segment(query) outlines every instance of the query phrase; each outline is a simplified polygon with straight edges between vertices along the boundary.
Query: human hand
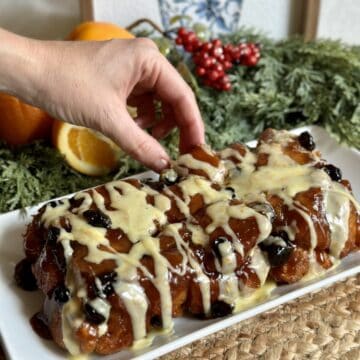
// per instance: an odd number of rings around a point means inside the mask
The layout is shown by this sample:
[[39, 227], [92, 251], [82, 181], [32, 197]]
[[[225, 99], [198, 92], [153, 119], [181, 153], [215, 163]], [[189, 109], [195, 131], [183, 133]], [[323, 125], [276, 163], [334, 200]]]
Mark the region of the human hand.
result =
[[[184, 152], [204, 142], [204, 128], [194, 95], [190, 88], [157, 48], [151, 40], [138, 38], [131, 40], [115, 40], [100, 42], [63, 42], [28, 40], [27, 47], [33, 59], [31, 81], [26, 82], [26, 88], [15, 91], [16, 95], [28, 102], [44, 109], [57, 118], [79, 125], [96, 129], [114, 140], [126, 152], [152, 169], [159, 171], [168, 165], [169, 157], [157, 140], [165, 136], [176, 126], [180, 129], [180, 150]], [[163, 117], [158, 121], [155, 117], [154, 99], [161, 100]], [[133, 121], [127, 110], [127, 104], [138, 108], [138, 116]], [[152, 136], [142, 130], [150, 128]]]

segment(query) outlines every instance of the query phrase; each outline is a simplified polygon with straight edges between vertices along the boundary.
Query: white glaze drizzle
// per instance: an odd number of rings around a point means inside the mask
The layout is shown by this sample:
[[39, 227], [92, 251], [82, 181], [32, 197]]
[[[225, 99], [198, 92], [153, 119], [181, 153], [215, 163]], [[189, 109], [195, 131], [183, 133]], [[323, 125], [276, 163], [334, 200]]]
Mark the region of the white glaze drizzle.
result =
[[[119, 182], [106, 184], [105, 187], [109, 193], [112, 206], [117, 210], [113, 211], [109, 211], [100, 208], [103, 212], [109, 216], [113, 224], [119, 224], [124, 233], [128, 236], [129, 240], [134, 243], [138, 241], [144, 236], [150, 235], [156, 231], [156, 226], [154, 221], [158, 221], [160, 225], [165, 224], [167, 219], [165, 213], [166, 211], [170, 209], [170, 200], [162, 194], [156, 193], [155, 198], [155, 206], [148, 204], [145, 197], [152, 192], [150, 188], [144, 187], [144, 191], [137, 189], [132, 185], [121, 181], [117, 181]], [[121, 195], [117, 189], [121, 190], [122, 194]]]
[[229, 206], [227, 202], [220, 201], [207, 207], [206, 211], [212, 220], [212, 222], [207, 227], [205, 232], [210, 233], [219, 227], [222, 227], [228, 235], [232, 238], [234, 247], [239, 254], [244, 255], [243, 246], [234, 232], [229, 225], [229, 220], [232, 218], [241, 220], [253, 217], [256, 219], [259, 231], [258, 242], [262, 241], [268, 237], [272, 229], [271, 224], [268, 218], [243, 204], [233, 205]]
[[349, 228], [348, 224], [349, 220], [350, 212], [350, 201], [344, 201], [344, 196], [341, 194], [333, 192], [325, 192], [324, 197], [326, 216], [330, 229], [330, 254], [334, 256], [335, 258], [339, 258], [342, 250], [343, 249], [348, 238]]
[[[243, 204], [229, 205], [230, 194], [225, 191], [218, 191], [212, 188], [211, 182], [222, 182], [226, 173], [226, 168], [232, 169], [224, 185], [233, 187], [238, 198], [247, 201], [256, 199], [265, 202], [265, 193], [277, 195], [291, 208], [299, 212], [309, 226], [312, 248], [316, 248], [317, 240], [314, 225], [306, 210], [301, 204], [293, 202], [293, 198], [297, 193], [317, 187], [323, 189], [326, 195], [324, 201], [331, 234], [331, 254], [337, 258], [346, 243], [351, 196], [342, 185], [334, 183], [322, 170], [314, 168], [312, 164], [300, 165], [283, 153], [283, 146], [291, 140], [292, 136], [285, 134], [275, 136], [275, 142], [270, 144], [264, 143], [260, 144], [259, 151], [268, 155], [268, 165], [256, 168], [257, 156], [252, 152], [247, 150], [243, 157], [236, 149], [225, 149], [220, 153], [223, 158], [235, 157], [240, 162], [232, 167], [231, 161], [221, 162], [218, 167], [199, 161], [189, 154], [181, 156], [174, 166], [186, 175], [186, 169], [198, 169], [205, 172], [210, 180], [197, 176], [190, 176], [178, 184], [184, 198], [181, 198], [168, 188], [161, 194], [147, 186], [138, 189], [127, 182], [119, 181], [106, 184], [105, 188], [109, 194], [112, 211], [106, 209], [103, 196], [95, 190], [78, 193], [74, 198], [83, 202], [70, 213], [68, 200], [54, 208], [48, 205], [42, 217], [44, 227], [59, 226], [59, 217], [64, 216], [68, 219], [72, 229], [69, 233], [62, 228], [58, 240], [63, 244], [66, 261], [70, 263], [73, 251], [70, 242], [75, 241], [88, 248], [87, 261], [97, 264], [107, 259], [116, 260], [118, 276], [113, 288], [123, 302], [131, 318], [134, 339], [137, 344], [146, 336], [146, 315], [148, 308], [148, 299], [137, 278], [137, 269], [141, 270], [157, 289], [160, 295], [162, 320], [164, 328], [172, 329], [172, 303], [169, 279], [169, 270], [182, 276], [186, 273], [188, 265], [193, 270], [201, 292], [204, 314], [209, 315], [211, 307], [210, 280], [195, 257], [189, 245], [179, 233], [184, 224], [167, 224], [165, 212], [171, 208], [170, 198], [174, 198], [179, 210], [187, 217], [186, 229], [192, 233], [192, 243], [206, 247], [211, 233], [218, 227], [222, 227], [232, 240], [219, 245], [222, 262], [216, 261], [216, 268], [222, 273], [219, 283], [219, 299], [232, 304], [242, 295], [239, 289], [239, 280], [235, 274], [236, 264], [235, 252], [244, 255], [243, 246], [229, 225], [230, 218], [241, 219], [255, 218], [259, 229], [258, 242], [265, 240], [271, 232], [272, 227], [268, 218]], [[81, 215], [94, 204], [110, 218], [114, 228], [120, 228], [133, 244], [129, 254], [119, 254], [114, 250], [106, 237], [106, 229], [90, 227]], [[64, 344], [73, 355], [80, 351], [74, 338], [74, 333], [83, 321], [80, 301], [75, 297], [63, 306], [62, 316]], [[153, 236], [158, 226], [162, 227], [162, 234], [173, 237], [182, 259], [181, 266], [174, 268], [160, 252], [160, 239]], [[193, 196], [201, 193], [211, 223], [204, 229], [192, 221], [189, 210], [189, 204]], [[262, 286], [265, 282], [269, 269], [268, 261], [256, 246], [250, 254], [252, 260], [250, 266], [256, 273]], [[100, 336], [106, 333], [110, 307], [106, 300], [99, 298], [91, 301], [91, 305], [107, 320], [97, 329]], [[154, 276], [139, 262], [145, 254], [153, 258], [155, 272]], [[73, 277], [67, 273], [66, 284], [72, 293], [76, 288]], [[283, 227], [293, 241], [296, 223]], [[148, 194], [154, 197], [154, 206], [147, 203]], [[77, 294], [86, 300], [86, 294], [80, 289]], [[319, 159], [314, 154], [314, 162]]]
[[261, 286], [264, 285], [269, 273], [270, 267], [269, 263], [267, 259], [257, 246], [255, 247], [252, 252], [251, 259], [250, 268], [252, 268], [256, 273], [260, 281]]
[[166, 227], [164, 231], [164, 235], [173, 236], [177, 244], [178, 249], [183, 248], [186, 252], [186, 256], [189, 264], [195, 273], [202, 297], [202, 301], [204, 312], [207, 316], [210, 312], [210, 279], [205, 274], [201, 266], [198, 262], [194, 256], [190, 247], [188, 243], [183, 240], [179, 233], [182, 224], [171, 224]]
[[[272, 143], [261, 143], [258, 147], [258, 152], [268, 154], [267, 165], [255, 169], [255, 164], [257, 160], [256, 156], [246, 156], [242, 158], [242, 162], [237, 166], [241, 170], [234, 173], [234, 176], [230, 178], [229, 185], [234, 188], [238, 197], [248, 200], [248, 194], [261, 194], [265, 193], [279, 196], [289, 208], [297, 211], [308, 225], [310, 236], [311, 249], [315, 248], [317, 244], [317, 236], [314, 224], [306, 208], [301, 204], [293, 200], [296, 194], [306, 191], [312, 188], [320, 188], [324, 194], [332, 194], [335, 192], [340, 194], [338, 200], [342, 204], [341, 209], [348, 209], [350, 205], [350, 200], [358, 208], [356, 201], [342, 184], [332, 181], [323, 169], [316, 168], [312, 165], [319, 160], [319, 155], [313, 151], [313, 161], [307, 164], [301, 165], [285, 154], [283, 149], [293, 138], [293, 136], [282, 132], [276, 132]], [[333, 250], [333, 253], [340, 254], [347, 240], [348, 228], [346, 216], [346, 211], [343, 211], [341, 222], [344, 229], [339, 239], [334, 233], [336, 226], [336, 220], [337, 216], [328, 216], [327, 219], [330, 228], [333, 248], [337, 247], [337, 250]], [[283, 229], [287, 232], [292, 241], [295, 237], [295, 231], [299, 231], [294, 224]]]
[[[177, 172], [182, 175], [188, 175], [189, 172], [188, 169], [201, 170], [207, 175], [209, 180], [216, 183], [220, 183], [224, 180], [226, 173], [226, 169], [224, 163], [220, 162], [218, 166], [214, 166], [206, 162], [196, 159], [190, 154], [187, 154], [180, 156], [178, 160], [173, 164]], [[211, 151], [204, 147], [205, 152], [207, 150], [208, 154], [212, 155]]]

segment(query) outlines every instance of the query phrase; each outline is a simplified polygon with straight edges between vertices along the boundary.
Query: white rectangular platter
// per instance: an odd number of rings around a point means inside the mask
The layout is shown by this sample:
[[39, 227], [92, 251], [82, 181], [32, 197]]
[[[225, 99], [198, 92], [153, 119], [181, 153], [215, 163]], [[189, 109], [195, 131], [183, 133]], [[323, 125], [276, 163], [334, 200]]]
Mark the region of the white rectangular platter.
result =
[[[28, 208], [25, 216], [20, 210], [0, 215], [0, 335], [9, 359], [13, 360], [32, 359], [58, 360], [68, 358], [67, 354], [50, 341], [43, 340], [34, 333], [29, 323], [30, 316], [41, 309], [42, 299], [40, 292], [26, 292], [16, 287], [13, 278], [14, 266], [23, 257], [22, 242], [22, 235], [33, 214], [40, 206]], [[203, 337], [261, 313], [296, 298], [330, 285], [349, 276], [355, 275], [360, 272], [360, 251], [344, 259], [338, 267], [319, 278], [309, 281], [279, 287], [273, 291], [270, 297], [256, 304], [239, 313], [223, 318], [211, 320], [201, 320], [190, 318], [180, 318], [175, 320], [174, 334], [168, 335], [161, 335], [156, 337], [151, 347], [136, 352], [125, 351], [109, 356], [104, 357], [92, 356], [91, 359], [118, 360], [133, 358], [144, 359], [151, 359], [162, 355]], [[310, 126], [294, 130], [296, 134], [308, 129], [313, 135], [315, 140], [325, 159], [341, 168], [344, 177], [351, 181], [356, 199], [360, 199], [360, 152], [340, 145], [322, 128], [314, 126]], [[149, 173], [141, 175], [148, 177]]]

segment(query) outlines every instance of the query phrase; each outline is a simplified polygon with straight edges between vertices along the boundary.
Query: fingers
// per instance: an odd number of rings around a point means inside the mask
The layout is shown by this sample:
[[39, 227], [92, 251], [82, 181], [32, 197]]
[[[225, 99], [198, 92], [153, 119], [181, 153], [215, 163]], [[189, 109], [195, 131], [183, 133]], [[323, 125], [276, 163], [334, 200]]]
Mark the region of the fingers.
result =
[[180, 152], [188, 152], [193, 146], [205, 143], [204, 132], [204, 125], [193, 93], [191, 89], [182, 78], [172, 65], [162, 56], [159, 57], [160, 65], [160, 70], [153, 90], [156, 92], [160, 99], [170, 105], [175, 115], [175, 121], [180, 131]]
[[143, 129], [151, 129], [151, 135], [157, 139], [161, 139], [167, 136], [176, 125], [175, 119], [175, 115], [172, 109], [172, 107], [165, 103], [162, 104], [161, 118], [156, 117], [155, 110], [154, 101], [154, 97], [152, 93], [148, 93], [142, 95], [130, 97], [127, 101], [129, 105], [136, 106], [138, 115], [134, 120], [139, 127]]
[[169, 157], [161, 145], [151, 136], [142, 130], [133, 120], [125, 108], [119, 110], [118, 115], [119, 119], [115, 119], [113, 129], [107, 132], [110, 137], [117, 143], [118, 143], [123, 150], [131, 156], [153, 170], [159, 172], [168, 166], [169, 162]]
[[140, 81], [134, 89], [134, 94], [142, 94], [147, 91], [155, 93], [157, 98], [166, 103], [172, 108], [176, 125], [180, 131], [180, 152], [190, 151], [193, 146], [204, 143], [204, 127], [198, 107], [193, 92], [174, 67], [157, 51], [152, 51], [146, 59], [144, 63], [143, 75]]
[[159, 140], [166, 137], [171, 131], [172, 129], [176, 127], [175, 116], [174, 111], [173, 113], [172, 107], [165, 103], [163, 103], [162, 106], [162, 120], [157, 123], [152, 129], [152, 134], [155, 138]]
[[174, 122], [172, 122], [162, 121], [152, 128], [152, 136], [157, 139], [160, 140], [164, 138], [176, 127], [176, 123]]
[[130, 96], [127, 100], [128, 105], [135, 107], [138, 109], [138, 114], [141, 115], [148, 113], [154, 113], [155, 111], [154, 101], [154, 97], [152, 93], [146, 93], [136, 96]]
[[147, 129], [154, 126], [158, 121], [158, 119], [156, 119], [155, 112], [154, 98], [151, 93], [147, 93], [142, 95], [128, 98], [127, 102], [128, 104], [137, 108], [137, 115], [134, 120], [138, 126], [144, 129]]

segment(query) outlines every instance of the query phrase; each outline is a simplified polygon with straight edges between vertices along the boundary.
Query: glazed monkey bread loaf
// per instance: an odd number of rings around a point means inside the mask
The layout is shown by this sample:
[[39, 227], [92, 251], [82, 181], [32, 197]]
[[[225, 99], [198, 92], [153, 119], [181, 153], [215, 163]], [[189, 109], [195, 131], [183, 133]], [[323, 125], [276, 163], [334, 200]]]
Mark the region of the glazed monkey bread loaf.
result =
[[360, 248], [360, 220], [358, 206], [352, 195], [349, 182], [342, 179], [340, 170], [322, 159], [310, 134], [306, 132], [297, 137], [287, 132], [268, 129], [261, 136], [256, 148], [250, 148], [242, 144], [235, 144], [217, 153], [206, 147], [197, 147], [191, 153], [180, 156], [171, 169], [163, 173], [158, 181], [141, 181], [134, 179], [113, 182], [76, 194], [73, 198], [50, 202], [42, 207], [29, 226], [25, 235], [25, 252], [38, 286], [46, 296], [41, 315], [48, 327], [55, 342], [73, 354], [95, 352], [102, 354], [109, 354], [143, 341], [152, 328], [172, 329], [172, 318], [188, 313], [203, 318], [225, 316], [237, 310], [243, 299], [270, 280], [279, 284], [295, 282], [310, 274], [318, 274], [336, 264], [339, 259]]

